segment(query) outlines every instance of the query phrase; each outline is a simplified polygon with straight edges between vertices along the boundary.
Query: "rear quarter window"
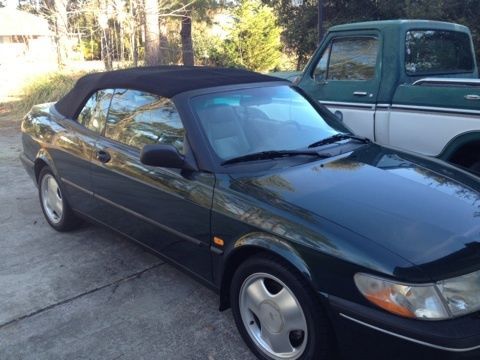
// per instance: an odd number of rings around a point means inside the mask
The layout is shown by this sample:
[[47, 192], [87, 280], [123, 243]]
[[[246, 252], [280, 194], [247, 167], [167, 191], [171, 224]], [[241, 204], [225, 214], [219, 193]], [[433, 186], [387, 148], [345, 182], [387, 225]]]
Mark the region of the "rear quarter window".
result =
[[405, 70], [408, 75], [442, 74], [472, 72], [474, 67], [473, 53], [469, 35], [466, 33], [454, 31], [432, 30], [411, 30], [406, 33], [405, 62]]
[[109, 106], [114, 90], [112, 89], [107, 89], [103, 90], [100, 90], [94, 93], [88, 100], [79, 114], [77, 118], [77, 122], [89, 129], [98, 133], [101, 133], [105, 124]]

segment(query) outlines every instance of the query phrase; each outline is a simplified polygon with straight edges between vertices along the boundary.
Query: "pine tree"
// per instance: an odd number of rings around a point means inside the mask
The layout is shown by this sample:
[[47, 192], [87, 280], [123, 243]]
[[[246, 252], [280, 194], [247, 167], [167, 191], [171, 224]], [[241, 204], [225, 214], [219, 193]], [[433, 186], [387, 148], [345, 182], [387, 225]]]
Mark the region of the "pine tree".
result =
[[258, 0], [244, 0], [234, 13], [234, 17], [235, 21], [234, 26], [225, 44], [226, 53], [232, 65], [240, 66], [257, 71], [266, 71], [274, 69], [279, 64], [281, 57], [281, 43], [280, 39], [281, 29], [277, 24], [276, 17], [273, 11], [270, 7], [263, 5]]

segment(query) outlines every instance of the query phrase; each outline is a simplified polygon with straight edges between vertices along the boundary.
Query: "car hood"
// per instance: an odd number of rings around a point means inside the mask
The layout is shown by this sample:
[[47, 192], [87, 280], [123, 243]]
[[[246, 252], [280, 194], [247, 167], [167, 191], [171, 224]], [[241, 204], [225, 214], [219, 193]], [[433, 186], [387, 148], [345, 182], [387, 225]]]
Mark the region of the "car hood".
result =
[[232, 175], [234, 182], [241, 182], [241, 191], [273, 206], [287, 205], [300, 210], [302, 214], [309, 214], [326, 219], [369, 239], [422, 269], [434, 280], [450, 277], [478, 269], [480, 265], [480, 191], [474, 177], [440, 162], [392, 150], [373, 144], [327, 161], [318, 161], [253, 175]]

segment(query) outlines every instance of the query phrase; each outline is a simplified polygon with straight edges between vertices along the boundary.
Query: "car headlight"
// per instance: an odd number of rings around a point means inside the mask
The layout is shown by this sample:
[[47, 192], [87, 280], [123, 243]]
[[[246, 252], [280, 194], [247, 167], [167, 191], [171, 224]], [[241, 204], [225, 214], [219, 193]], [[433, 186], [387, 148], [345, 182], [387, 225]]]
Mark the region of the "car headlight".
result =
[[441, 281], [436, 284], [446, 303], [453, 317], [462, 315], [480, 310], [480, 271], [478, 271], [473, 273], [450, 279]]
[[434, 284], [407, 284], [393, 281], [362, 273], [357, 273], [354, 277], [355, 284], [359, 290], [368, 300], [387, 311], [405, 317], [421, 319], [439, 320], [456, 317], [480, 310], [480, 270], [473, 273], [441, 281]]
[[450, 314], [445, 306], [435, 285], [418, 285], [397, 283], [392, 281], [361, 273], [359, 273], [354, 276], [355, 283], [360, 292], [370, 301], [383, 309], [395, 314], [406, 317], [411, 318], [439, 320], [449, 318]]

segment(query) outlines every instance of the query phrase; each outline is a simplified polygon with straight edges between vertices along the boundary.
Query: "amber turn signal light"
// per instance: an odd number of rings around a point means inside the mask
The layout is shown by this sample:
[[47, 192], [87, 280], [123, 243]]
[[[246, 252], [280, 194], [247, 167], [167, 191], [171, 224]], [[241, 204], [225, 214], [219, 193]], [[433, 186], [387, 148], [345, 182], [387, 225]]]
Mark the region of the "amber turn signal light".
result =
[[220, 238], [215, 236], [213, 239], [214, 244], [218, 246], [224, 246], [224, 240]]

